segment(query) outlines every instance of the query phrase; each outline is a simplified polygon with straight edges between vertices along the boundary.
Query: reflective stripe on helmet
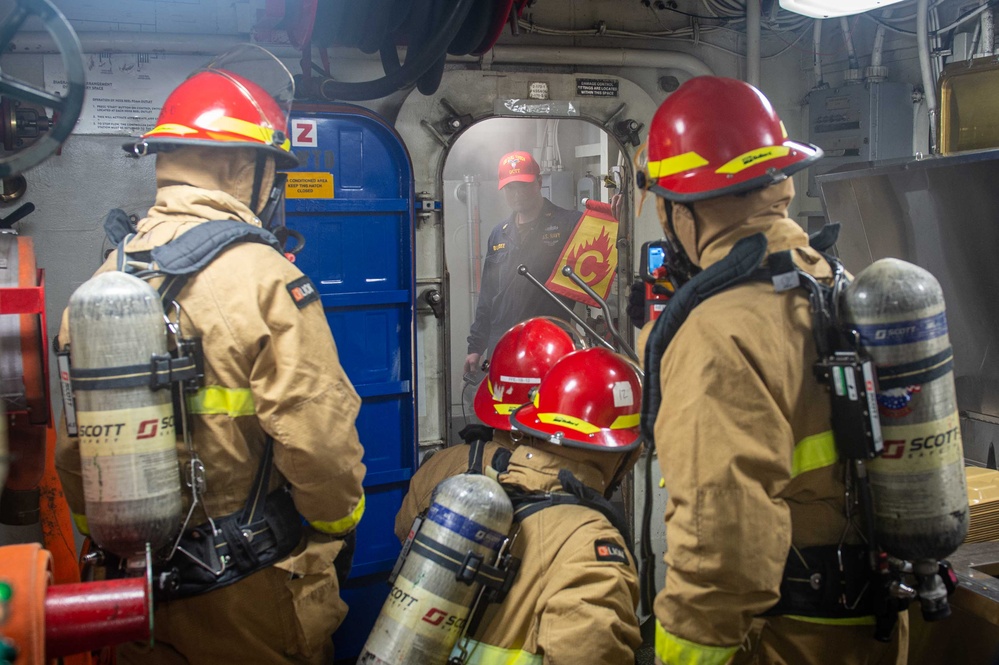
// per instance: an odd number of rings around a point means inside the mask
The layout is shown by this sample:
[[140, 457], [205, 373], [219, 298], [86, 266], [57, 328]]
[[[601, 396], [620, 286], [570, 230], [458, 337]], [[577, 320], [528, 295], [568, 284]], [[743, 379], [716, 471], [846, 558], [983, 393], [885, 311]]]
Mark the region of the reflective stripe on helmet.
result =
[[707, 159], [695, 152], [689, 152], [682, 154], [656, 161], [649, 161], [647, 165], [648, 175], [653, 179], [694, 169], [709, 164]]
[[638, 427], [640, 423], [640, 413], [635, 413], [633, 414], [629, 414], [618, 416], [611, 425], [609, 429], [626, 429]]
[[[546, 424], [553, 424], [564, 425], [570, 428], [585, 434], [592, 434], [600, 431], [601, 428], [571, 416], [555, 413], [537, 413], [538, 420]], [[611, 430], [633, 428], [638, 426], [640, 422], [640, 414], [636, 413], [618, 416], [610, 426]]]
[[[194, 128], [176, 123], [166, 123], [157, 126], [145, 134], [144, 138], [167, 136], [189, 137], [204, 132], [209, 133], [211, 139], [223, 142], [228, 141], [236, 141], [246, 139], [270, 145], [275, 145], [283, 150], [290, 151], [290, 140], [282, 132], [278, 138], [284, 139], [279, 145], [275, 141], [275, 131], [270, 128], [258, 125], [248, 121], [226, 116], [211, 117], [206, 114], [197, 119], [201, 126]], [[217, 134], [213, 132], [223, 132], [226, 134]]]
[[576, 418], [562, 414], [554, 413], [539, 413], [535, 414], [539, 421], [546, 424], [555, 425], [563, 425], [566, 427], [585, 434], [593, 434], [599, 432], [601, 428]]
[[790, 148], [783, 146], [769, 146], [749, 151], [736, 157], [720, 167], [715, 172], [721, 174], [735, 174], [740, 172], [759, 163], [775, 158], [787, 156], [790, 152]]
[[159, 134], [164, 134], [185, 136], [191, 134], [196, 134], [199, 130], [175, 123], [166, 123], [157, 126], [148, 132], [143, 136], [153, 136]]

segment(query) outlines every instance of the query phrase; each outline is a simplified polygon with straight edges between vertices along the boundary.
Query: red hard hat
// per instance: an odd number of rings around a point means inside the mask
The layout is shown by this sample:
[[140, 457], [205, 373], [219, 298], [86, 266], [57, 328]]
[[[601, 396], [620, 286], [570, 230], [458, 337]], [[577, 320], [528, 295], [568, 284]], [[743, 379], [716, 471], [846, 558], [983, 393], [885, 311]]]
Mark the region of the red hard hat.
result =
[[685, 82], [662, 103], [654, 116], [649, 130], [647, 175], [653, 191], [667, 199], [683, 203], [756, 189], [779, 181], [822, 157], [822, 150], [817, 146], [789, 140], [783, 124], [768, 99], [756, 88], [740, 80], [711, 76], [699, 76]]
[[617, 452], [634, 449], [640, 442], [640, 416], [642, 397], [642, 386], [638, 371], [630, 361], [604, 348], [596, 347], [571, 353], [555, 364], [539, 385], [532, 404], [527, 404], [516, 410], [510, 418], [515, 428], [557, 445]]
[[540, 167], [531, 154], [525, 151], [516, 151], [505, 154], [500, 160], [498, 168], [498, 189], [502, 190], [506, 185], [512, 182], [535, 182], [540, 174]]
[[[227, 62], [218, 67], [215, 63], [193, 74], [172, 91], [164, 103], [154, 128], [142, 135], [139, 140], [124, 144], [125, 150], [140, 155], [183, 146], [249, 147], [263, 150], [274, 155], [277, 168], [292, 168], [298, 165], [298, 160], [292, 152], [288, 133], [288, 111], [266, 90], [253, 80], [224, 68]], [[282, 101], [290, 104], [290, 98]], [[292, 96], [294, 88], [291, 82]]]
[[509, 416], [515, 409], [530, 401], [530, 391], [538, 386], [545, 375], [559, 359], [572, 352], [583, 347], [583, 342], [567, 322], [551, 317], [537, 317], [522, 322], [514, 326], [500, 338], [490, 356], [487, 377], [481, 382], [474, 398], [473, 407], [478, 418], [488, 426], [505, 430], [512, 429]]

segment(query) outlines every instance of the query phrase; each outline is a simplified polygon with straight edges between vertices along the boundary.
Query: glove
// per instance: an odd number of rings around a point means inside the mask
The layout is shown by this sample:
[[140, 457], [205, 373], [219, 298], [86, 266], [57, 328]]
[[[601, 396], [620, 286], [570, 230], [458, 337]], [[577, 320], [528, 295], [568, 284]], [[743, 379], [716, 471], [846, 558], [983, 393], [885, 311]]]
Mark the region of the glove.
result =
[[646, 314], [645, 299], [645, 283], [640, 280], [634, 282], [631, 286], [626, 312], [630, 320], [635, 327], [641, 329], [645, 323]]

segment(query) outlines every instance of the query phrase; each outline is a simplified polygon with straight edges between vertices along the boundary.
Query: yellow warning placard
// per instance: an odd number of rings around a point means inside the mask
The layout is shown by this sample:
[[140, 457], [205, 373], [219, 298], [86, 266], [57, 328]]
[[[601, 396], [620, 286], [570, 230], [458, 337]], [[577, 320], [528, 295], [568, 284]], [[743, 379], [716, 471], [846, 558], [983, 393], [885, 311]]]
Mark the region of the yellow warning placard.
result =
[[286, 185], [286, 197], [290, 199], [297, 198], [334, 199], [333, 174], [326, 172], [294, 172], [288, 174]]

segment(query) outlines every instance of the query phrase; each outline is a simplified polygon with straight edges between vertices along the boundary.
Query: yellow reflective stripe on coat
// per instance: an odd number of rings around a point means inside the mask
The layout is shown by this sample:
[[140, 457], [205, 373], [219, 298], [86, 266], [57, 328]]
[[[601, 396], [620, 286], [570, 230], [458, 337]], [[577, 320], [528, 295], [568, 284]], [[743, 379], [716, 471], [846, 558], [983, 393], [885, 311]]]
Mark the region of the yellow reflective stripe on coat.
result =
[[[463, 660], [459, 660], [465, 665], [542, 665], [544, 659], [538, 654], [533, 654], [517, 649], [506, 649], [482, 643], [475, 640], [468, 639], [463, 645], [465, 652], [469, 655]], [[451, 657], [460, 659], [463, 653], [457, 645], [452, 652]]]
[[356, 527], [363, 515], [365, 508], [365, 496], [362, 494], [361, 498], [356, 507], [351, 514], [341, 519], [329, 522], [317, 521], [313, 521], [309, 522], [310, 526], [319, 531], [324, 533], [335, 534], [346, 532]]
[[90, 535], [88, 521], [86, 515], [74, 513], [71, 513], [72, 520], [80, 534], [86, 536]]
[[655, 651], [657, 659], [663, 665], [725, 665], [738, 650], [739, 646], [727, 647], [715, 647], [698, 644], [673, 635], [665, 630], [657, 619], [656, 624]]
[[190, 413], [202, 415], [219, 414], [231, 417], [255, 415], [255, 407], [252, 392], [247, 388], [226, 388], [219, 386], [207, 386], [198, 390], [196, 394], [187, 398], [187, 405]]
[[806, 472], [832, 465], [838, 462], [838, 456], [832, 431], [830, 430], [803, 439], [796, 444], [793, 455], [791, 477], [794, 478]]

